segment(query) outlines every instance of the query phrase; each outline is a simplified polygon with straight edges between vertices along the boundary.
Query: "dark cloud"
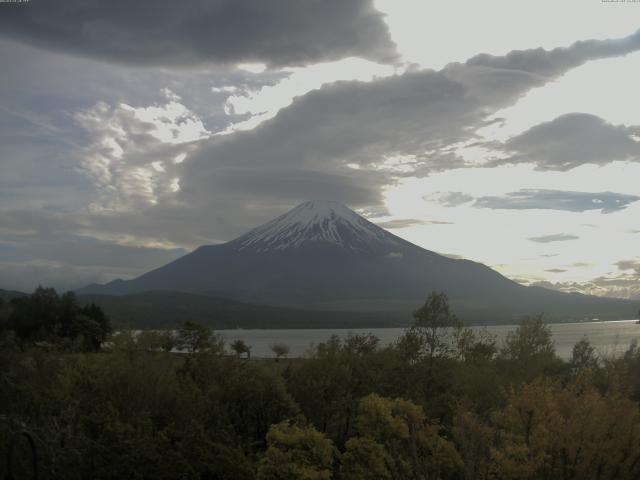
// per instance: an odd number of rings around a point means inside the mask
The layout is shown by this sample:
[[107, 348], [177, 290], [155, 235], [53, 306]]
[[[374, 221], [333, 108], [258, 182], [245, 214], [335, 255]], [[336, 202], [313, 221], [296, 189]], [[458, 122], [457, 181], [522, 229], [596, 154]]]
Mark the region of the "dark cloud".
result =
[[570, 234], [559, 233], [561, 234], [553, 234], [529, 238], [531, 241], [539, 243], [549, 243], [554, 242], [567, 241], [579, 239], [580, 237]]
[[[136, 235], [144, 236], [144, 227], [138, 231], [120, 232], [112, 228], [101, 228], [96, 216], [75, 215], [38, 211], [18, 211], [0, 212], [0, 287], [8, 287], [30, 291], [39, 284], [50, 285], [60, 289], [74, 289], [90, 283], [110, 281], [116, 278], [130, 278], [174, 260], [186, 253], [185, 249], [179, 248], [152, 246], [158, 239], [148, 239], [150, 245], [127, 245], [126, 242]], [[98, 240], [101, 235], [112, 236], [111, 240]], [[83, 235], [69, 232], [83, 232]]]
[[[185, 105], [213, 132], [222, 130], [237, 118], [224, 113], [224, 99], [210, 92], [213, 85], [239, 84], [252, 91], [275, 83], [286, 76], [281, 73], [267, 73], [257, 76], [238, 71], [229, 73], [133, 68], [48, 52], [0, 38], [0, 65], [11, 65], [2, 70], [0, 96], [0, 209], [48, 208], [72, 211], [84, 208], [95, 201], [96, 189], [93, 180], [84, 174], [94, 152], [89, 151], [92, 144], [99, 145], [116, 128], [131, 140], [122, 146], [126, 152], [124, 161], [110, 163], [112, 171], [122, 166], [122, 173], [113, 178], [133, 178], [127, 170], [139, 165], [144, 156], [149, 163], [175, 155], [175, 147], [140, 134], [147, 126], [141, 121], [134, 122], [129, 107], [167, 107], [169, 101], [163, 93], [169, 87], [184, 98], [178, 102]], [[87, 112], [97, 117], [91, 126], [77, 120]], [[98, 118], [95, 112], [97, 105], [107, 106], [107, 111]], [[0, 16], [5, 4], [0, 3]]]
[[640, 260], [636, 259], [637, 260], [625, 260], [617, 262], [616, 265], [620, 270], [625, 271], [634, 271], [640, 281]]
[[[143, 272], [161, 265], [156, 262], [161, 259], [163, 263], [177, 258], [177, 254], [169, 255], [152, 255], [154, 261], [145, 261], [145, 249], [135, 248], [129, 253], [138, 259], [134, 266], [123, 266], [118, 259], [122, 252], [123, 247], [115, 246], [117, 252], [109, 249], [96, 249], [96, 253], [103, 255], [110, 250], [112, 262], [101, 265], [84, 265], [64, 255], [65, 261], [48, 260], [32, 258], [28, 259], [4, 260], [5, 254], [0, 255], [0, 288], [31, 291], [39, 284], [55, 287], [60, 290], [67, 290], [76, 289], [91, 283], [103, 283], [118, 278], [131, 278]], [[27, 244], [25, 250], [30, 249]]]
[[[465, 87], [437, 72], [420, 72], [370, 82], [338, 82], [297, 98], [291, 106], [280, 111], [276, 117], [249, 131], [214, 137], [199, 144], [199, 148], [186, 161], [181, 177], [181, 200], [193, 207], [210, 209], [212, 204], [230, 212], [238, 212], [239, 206], [249, 204], [294, 205], [309, 198], [329, 197], [354, 207], [380, 207], [382, 203], [382, 187], [398, 174], [392, 169], [386, 169], [384, 158], [394, 153], [415, 152], [437, 144], [460, 128], [449, 124], [460, 125], [458, 102], [465, 103]], [[424, 120], [439, 113], [441, 123]], [[353, 163], [363, 165], [359, 170], [348, 167]]]
[[[209, 212], [191, 211], [181, 206], [164, 205], [162, 209], [146, 208], [143, 215], [135, 210], [116, 212], [111, 211], [61, 212], [42, 210], [20, 210], [0, 211], [0, 241], [18, 236], [60, 239], [70, 235], [102, 239], [108, 243], [152, 248], [173, 249], [178, 245], [191, 249], [203, 244], [219, 243], [228, 239], [218, 239], [215, 233], [221, 230], [228, 231], [232, 228], [223, 212], [214, 210]], [[251, 214], [251, 209], [247, 209], [247, 224], [240, 222], [240, 226], [234, 226], [242, 233], [256, 226], [255, 215], [261, 216], [265, 214], [258, 208], [258, 213]], [[271, 210], [274, 215], [279, 210]]]
[[[184, 238], [183, 218], [192, 218], [193, 238], [229, 239], [250, 221], [260, 221], [310, 197], [331, 197], [353, 206], [381, 210], [381, 188], [401, 175], [425, 175], [432, 171], [464, 166], [464, 162], [448, 149], [449, 145], [470, 139], [489, 113], [511, 104], [526, 91], [551, 79], [532, 72], [481, 65], [453, 64], [441, 71], [415, 71], [370, 82], [337, 82], [299, 97], [274, 118], [247, 132], [239, 132], [198, 142], [197, 148], [181, 166], [169, 169], [166, 173], [180, 178], [181, 191], [175, 201], [160, 199], [147, 213], [166, 228], [165, 219], [174, 218], [181, 228], [171, 228], [175, 237]], [[74, 91], [81, 91], [86, 96], [100, 95], [102, 74], [108, 84], [123, 84], [127, 75], [114, 76], [94, 62], [74, 63], [64, 56], [42, 63], [52, 71], [28, 71], [35, 53], [21, 49], [27, 57], [13, 82], [17, 87], [9, 93], [14, 96], [21, 81], [32, 90], [35, 104], [37, 91], [43, 88], [38, 79], [51, 78], [64, 94], [64, 104], [55, 109], [76, 110]], [[135, 143], [129, 142], [123, 159], [109, 165], [122, 165], [124, 174], [112, 175], [114, 184], [100, 186], [106, 191], [122, 191], [121, 179], [133, 180], [128, 166], [137, 167], [142, 159], [167, 158], [175, 154], [175, 145], [156, 145], [134, 135]], [[171, 86], [184, 83], [185, 78], [178, 76], [155, 79], [136, 69], [127, 85], [138, 85], [130, 95], [156, 103], [158, 82], [166, 81]], [[411, 157], [410, 168], [405, 173], [385, 164], [385, 159], [394, 155]], [[100, 146], [114, 114], [104, 114], [101, 132], [82, 132]], [[197, 84], [188, 83], [179, 94], [186, 95], [191, 91], [204, 91], [205, 78], [197, 76]], [[75, 72], [82, 77], [81, 86], [93, 85], [95, 90], [88, 93], [73, 83], [73, 77], [64, 77], [65, 72]], [[184, 103], [199, 106], [208, 102], [187, 96]], [[176, 216], [177, 204], [189, 205], [189, 213]], [[107, 89], [110, 106], [122, 101]], [[123, 127], [132, 126], [122, 114], [116, 118]], [[171, 180], [158, 174], [153, 177], [166, 186]], [[129, 221], [128, 213], [119, 213], [121, 224]], [[60, 158], [77, 158], [77, 150], [73, 156], [64, 151]], [[214, 223], [206, 221], [213, 213], [220, 218]], [[361, 170], [350, 169], [349, 164], [361, 165]], [[592, 59], [602, 54], [596, 47]], [[34, 185], [30, 190], [21, 189], [28, 194], [37, 189]], [[138, 229], [139, 220], [135, 220], [132, 229]], [[211, 236], [212, 224], [219, 230]], [[148, 90], [153, 90], [155, 97], [150, 98]], [[202, 116], [210, 112], [195, 112]]]
[[76, 208], [79, 202], [88, 201], [95, 192], [89, 182], [75, 170], [77, 159], [69, 153], [80, 148], [76, 145], [69, 145], [68, 136], [68, 129], [54, 129], [43, 123], [35, 123], [40, 119], [30, 118], [21, 112], [13, 112], [0, 106], [0, 208], [43, 208], [54, 205], [64, 208]]
[[[252, 130], [214, 138], [199, 143], [199, 148], [188, 158], [181, 176], [181, 201], [194, 207], [210, 209], [216, 204], [231, 212], [238, 209], [238, 203], [290, 206], [318, 193], [314, 187], [323, 176], [342, 177], [342, 187], [336, 199], [355, 207], [379, 208], [382, 203], [381, 188], [404, 176], [424, 176], [436, 171], [467, 166], [451, 146], [475, 140], [474, 131], [486, 123], [486, 118], [493, 112], [511, 105], [527, 91], [545, 84], [575, 66], [588, 60], [621, 54], [640, 47], [634, 35], [614, 48], [608, 41], [583, 43], [546, 53], [555, 57], [553, 68], [535, 62], [526, 69], [518, 69], [515, 63], [509, 69], [486, 60], [449, 65], [441, 71], [421, 70], [365, 82], [352, 81], [329, 84], [298, 98], [272, 118]], [[312, 190], [302, 198], [299, 184], [305, 176]], [[545, 55], [538, 50], [521, 52], [521, 56], [533, 55], [540, 60]], [[270, 188], [270, 182], [275, 182], [276, 188]]]
[[229, 64], [259, 62], [272, 66], [301, 65], [355, 56], [383, 62], [393, 61], [396, 57], [395, 47], [390, 38], [382, 14], [375, 9], [371, 0], [278, 0], [265, 2], [261, 0], [183, 0], [178, 3], [168, 0], [91, 0], [46, 0], [17, 4], [0, 4], [0, 35], [43, 48], [126, 63], [170, 66], [209, 63]]
[[485, 54], [478, 55], [468, 60], [466, 65], [479, 66], [477, 65], [488, 66], [498, 69], [525, 71], [545, 76], [557, 76], [569, 69], [574, 68], [594, 58], [604, 58], [621, 56], [636, 51], [640, 48], [640, 30], [634, 34], [622, 39], [594, 40], [579, 41], [566, 48], [560, 47], [548, 51], [541, 48], [521, 51], [513, 51], [504, 56], [496, 56]]
[[[104, 155], [115, 138], [108, 129], [128, 128], [121, 158], [109, 158], [103, 181], [84, 182], [83, 189], [94, 185], [93, 195], [79, 196], [81, 205], [29, 204], [18, 212], [19, 197], [0, 208], [11, 211], [14, 227], [10, 233], [6, 221], [0, 218], [0, 236], [26, 234], [21, 229], [46, 238], [53, 232], [98, 238], [102, 241], [147, 247], [181, 245], [187, 248], [228, 240], [309, 198], [332, 198], [354, 207], [384, 215], [383, 189], [403, 176], [424, 176], [436, 171], [467, 166], [451, 146], [476, 139], [473, 132], [486, 123], [487, 116], [512, 104], [532, 88], [544, 85], [580, 62], [619, 54], [594, 42], [590, 53], [572, 54], [574, 47], [566, 48], [565, 62], [554, 60], [554, 69], [534, 62], [526, 68], [506, 67], [488, 61], [451, 64], [441, 71], [421, 70], [367, 82], [336, 82], [299, 97], [270, 120], [249, 131], [214, 136], [188, 144], [186, 161], [172, 166], [170, 159], [179, 152], [175, 145], [152, 140], [146, 127], [134, 121], [121, 105], [141, 94], [134, 107], [156, 105], [159, 83], [172, 88], [182, 83], [185, 106], [197, 105], [212, 85], [230, 85], [227, 80], [218, 78], [205, 89], [206, 79], [198, 72], [197, 96], [187, 96], [193, 84], [184, 81], [187, 76], [167, 76], [159, 69], [155, 80], [148, 75], [151, 70], [117, 66], [119, 74], [112, 77], [105, 65], [85, 58], [47, 53], [54, 58], [47, 63], [59, 95], [52, 111], [64, 112], [70, 118], [79, 111], [88, 112], [88, 99], [104, 99], [106, 107], [96, 121], [82, 124], [82, 130], [67, 136], [90, 150], [81, 150], [83, 171], [94, 154]], [[44, 52], [20, 45], [20, 52], [29, 52], [15, 76], [11, 67], [2, 79], [9, 78], [11, 87], [0, 95], [19, 98], [21, 80], [31, 96], [29, 105], [37, 105], [47, 70], [29, 70], [34, 56]], [[64, 264], [70, 268], [64, 272], [35, 243], [21, 252], [26, 257], [33, 250], [29, 268], [51, 269], [62, 276], [95, 277], [95, 266]], [[19, 198], [38, 198], [51, 183], [35, 173]], [[68, 38], [58, 32], [60, 16], [52, 16], [50, 48], [68, 48]], [[43, 147], [30, 168], [34, 172], [51, 157], [57, 163], [74, 156], [47, 154]], [[113, 51], [103, 51], [91, 40], [86, 51], [79, 42], [76, 51], [113, 58]], [[180, 191], [173, 193], [167, 191], [173, 177], [179, 178]], [[154, 158], [163, 162], [164, 171], [151, 172]], [[102, 196], [117, 192], [117, 203], [102, 202]], [[114, 85], [128, 85], [126, 95], [114, 94]], [[40, 42], [46, 37], [20, 35], [23, 41]], [[152, 189], [153, 196], [141, 196], [140, 184]], [[519, 53], [544, 58], [544, 53], [532, 51]], [[220, 114], [215, 112], [197, 111], [198, 116]], [[400, 169], [396, 158], [407, 159]], [[134, 15], [127, 22], [143, 22]], [[88, 209], [95, 202], [104, 208]], [[73, 81], [74, 74], [80, 76], [79, 84]], [[77, 86], [90, 85], [90, 92]], [[134, 14], [139, 7], [128, 5]], [[0, 163], [0, 180], [4, 173]]]
[[554, 273], [563, 273], [568, 271], [565, 269], [557, 268], [553, 268], [552, 269], [548, 269], [544, 270], [547, 272]]
[[615, 161], [636, 160], [640, 157], [640, 144], [631, 137], [640, 133], [640, 129], [613, 125], [596, 116], [582, 113], [571, 113], [538, 125], [507, 141], [502, 148], [513, 155], [508, 158], [491, 163], [491, 165], [506, 163], [534, 163], [538, 169], [566, 171], [584, 164], [592, 164], [601, 165]]
[[5, 260], [37, 258], [42, 261], [53, 262], [61, 264], [73, 264], [80, 267], [100, 267], [117, 268], [134, 272], [156, 268], [176, 259], [187, 252], [179, 247], [174, 249], [134, 246], [128, 246], [112, 242], [101, 241], [91, 237], [84, 237], [76, 235], [58, 235], [45, 238], [39, 235], [5, 235], [0, 242], [2, 249], [2, 256]]
[[[500, 71], [493, 75], [483, 71], [478, 79], [473, 72], [458, 70], [451, 72], [418, 71], [368, 82], [337, 82], [297, 98], [292, 105], [281, 110], [276, 117], [249, 131], [214, 137], [199, 143], [199, 147], [186, 161], [181, 177], [181, 201], [194, 207], [210, 209], [215, 204], [231, 213], [241, 204], [277, 204], [291, 206], [313, 196], [327, 197], [321, 192], [322, 179], [331, 178], [336, 182], [332, 190], [335, 199], [352, 206], [379, 209], [382, 204], [382, 187], [405, 175], [424, 175], [430, 172], [464, 165], [463, 161], [442, 148], [470, 136], [469, 127], [485, 118], [487, 105], [505, 106], [514, 98], [505, 92], [512, 90], [523, 91], [534, 81], [527, 75], [516, 79], [510, 72], [505, 78]], [[399, 170], [396, 163], [390, 164], [386, 161], [393, 157], [408, 158], [409, 170]], [[350, 168], [354, 163], [359, 169]]]
[[78, 267], [71, 264], [62, 264], [37, 261], [19, 262], [0, 262], [0, 288], [4, 289], [31, 292], [40, 284], [48, 286], [52, 286], [60, 291], [67, 291], [93, 283], [103, 283], [121, 277], [122, 272], [118, 270], [88, 268]]
[[524, 189], [516, 192], [510, 192], [503, 196], [488, 196], [478, 198], [473, 205], [481, 208], [526, 210], [527, 209], [542, 209], [559, 210], [575, 212], [581, 212], [593, 210], [600, 210], [605, 214], [622, 210], [632, 203], [640, 200], [640, 196], [628, 195], [609, 192], [596, 193], [554, 190], [534, 189]]

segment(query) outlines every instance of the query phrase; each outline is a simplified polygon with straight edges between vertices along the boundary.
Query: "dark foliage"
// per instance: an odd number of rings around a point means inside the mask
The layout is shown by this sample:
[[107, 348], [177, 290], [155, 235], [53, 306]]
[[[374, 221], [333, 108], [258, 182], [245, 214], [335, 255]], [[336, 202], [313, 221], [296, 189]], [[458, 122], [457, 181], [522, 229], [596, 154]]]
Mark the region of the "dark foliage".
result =
[[60, 296], [54, 289], [38, 287], [32, 295], [14, 298], [6, 306], [4, 301], [0, 306], [2, 328], [13, 333], [20, 345], [24, 346], [36, 343], [46, 343], [52, 345], [64, 345], [68, 348], [87, 351], [98, 351], [112, 330], [110, 320], [99, 306], [92, 304], [80, 306], [74, 293], [68, 292]]
[[[599, 358], [585, 339], [578, 344], [569, 363], [557, 358], [547, 328], [540, 317], [526, 319], [500, 347], [492, 337], [466, 329], [447, 312], [446, 297], [434, 294], [416, 314], [416, 323], [396, 344], [383, 348], [373, 335], [334, 336], [313, 348], [305, 359], [249, 360], [242, 345], [235, 345], [233, 355], [210, 329], [187, 321], [175, 337], [161, 332], [120, 333], [103, 342], [109, 323], [98, 307], [80, 307], [71, 293], [60, 296], [50, 289], [39, 289], [30, 297], [0, 305], [3, 329], [0, 338], [0, 449], [5, 452], [15, 432], [28, 431], [34, 437], [40, 460], [40, 477], [47, 479], [312, 479], [567, 479], [598, 478], [606, 480], [637, 478], [640, 473], [640, 451], [636, 444], [640, 434], [640, 350], [634, 346], [620, 358]], [[28, 458], [24, 446], [17, 446], [17, 455]], [[175, 345], [184, 347], [184, 353], [170, 353]], [[0, 478], [6, 477], [5, 465], [0, 463]]]

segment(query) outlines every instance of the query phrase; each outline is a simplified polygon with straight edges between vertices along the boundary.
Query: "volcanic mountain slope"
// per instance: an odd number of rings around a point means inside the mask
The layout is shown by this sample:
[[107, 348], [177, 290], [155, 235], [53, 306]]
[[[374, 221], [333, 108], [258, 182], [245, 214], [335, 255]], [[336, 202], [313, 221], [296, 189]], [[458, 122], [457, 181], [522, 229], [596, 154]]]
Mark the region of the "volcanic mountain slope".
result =
[[537, 287], [525, 287], [476, 262], [448, 258], [414, 245], [373, 224], [340, 203], [328, 201], [309, 201], [232, 241], [222, 244], [201, 247], [179, 259], [132, 280], [117, 280], [105, 285], [93, 285], [82, 289], [81, 293], [120, 295], [159, 290], [204, 294], [258, 303], [306, 308], [363, 311], [384, 311], [407, 315], [421, 303], [431, 291], [441, 291], [448, 294], [456, 312], [467, 319], [481, 321], [507, 321], [521, 315], [544, 312], [551, 318], [577, 319], [586, 317], [629, 318], [638, 310], [635, 302], [556, 292]]

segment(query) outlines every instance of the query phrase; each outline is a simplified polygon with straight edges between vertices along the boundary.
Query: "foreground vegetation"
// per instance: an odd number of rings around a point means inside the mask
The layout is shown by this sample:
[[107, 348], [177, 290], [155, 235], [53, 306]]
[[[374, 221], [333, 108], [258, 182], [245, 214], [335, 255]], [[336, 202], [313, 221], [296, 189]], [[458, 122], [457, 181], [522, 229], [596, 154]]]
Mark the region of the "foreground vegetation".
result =
[[433, 294], [415, 314], [415, 323], [395, 344], [382, 348], [375, 336], [332, 337], [312, 349], [306, 359], [250, 360], [246, 346], [235, 344], [232, 351], [209, 329], [193, 323], [183, 324], [177, 337], [147, 331], [136, 337], [126, 332], [110, 336], [110, 323], [97, 307], [79, 307], [71, 294], [60, 298], [53, 291], [42, 289], [29, 298], [0, 305], [0, 448], [4, 451], [14, 442], [15, 478], [30, 468], [27, 444], [16, 442], [16, 432], [28, 431], [35, 441], [41, 478], [82, 479], [347, 479], [631, 479], [640, 477], [640, 352], [634, 345], [621, 358], [600, 358], [585, 339], [576, 345], [570, 362], [556, 357], [549, 330], [540, 317], [527, 319], [499, 345], [492, 337], [465, 329], [449, 311], [445, 295]]

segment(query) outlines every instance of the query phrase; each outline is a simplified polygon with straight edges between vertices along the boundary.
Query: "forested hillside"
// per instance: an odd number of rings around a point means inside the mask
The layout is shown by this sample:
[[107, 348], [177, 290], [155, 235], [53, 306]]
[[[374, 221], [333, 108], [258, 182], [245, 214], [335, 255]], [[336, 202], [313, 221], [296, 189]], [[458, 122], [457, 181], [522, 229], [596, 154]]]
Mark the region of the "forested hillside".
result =
[[265, 329], [274, 328], [369, 328], [385, 326], [407, 326], [411, 320], [410, 312], [404, 315], [390, 313], [327, 311], [259, 305], [210, 296], [168, 291], [154, 291], [120, 296], [94, 294], [78, 295], [78, 301], [84, 304], [94, 303], [104, 309], [113, 320], [114, 325], [127, 328], [174, 328], [178, 322], [187, 320], [202, 323], [216, 329], [251, 328]]
[[[413, 326], [393, 345], [382, 348], [372, 335], [351, 336], [344, 341], [333, 336], [315, 347], [305, 359], [288, 360], [283, 347], [277, 360], [252, 360], [242, 345], [227, 345], [209, 328], [190, 322], [181, 325], [176, 336], [148, 331], [136, 337], [124, 331], [100, 343], [100, 351], [84, 337], [95, 330], [61, 329], [63, 325], [87, 326], [91, 317], [67, 297], [56, 299], [45, 290], [35, 299], [1, 306], [0, 383], [0, 447], [4, 452], [13, 444], [13, 478], [30, 478], [31, 456], [24, 432], [35, 442], [40, 478], [79, 479], [84, 478], [227, 479], [232, 480], [319, 479], [631, 479], [640, 476], [640, 351], [634, 346], [619, 358], [600, 358], [585, 339], [575, 346], [572, 359], [566, 363], [556, 357], [548, 328], [539, 316], [526, 320], [499, 345], [492, 337], [467, 330], [449, 311], [445, 295], [433, 294], [415, 314]], [[15, 331], [16, 311], [28, 316], [32, 307], [49, 300], [55, 312], [37, 329]], [[169, 353], [175, 347], [186, 353]]]

